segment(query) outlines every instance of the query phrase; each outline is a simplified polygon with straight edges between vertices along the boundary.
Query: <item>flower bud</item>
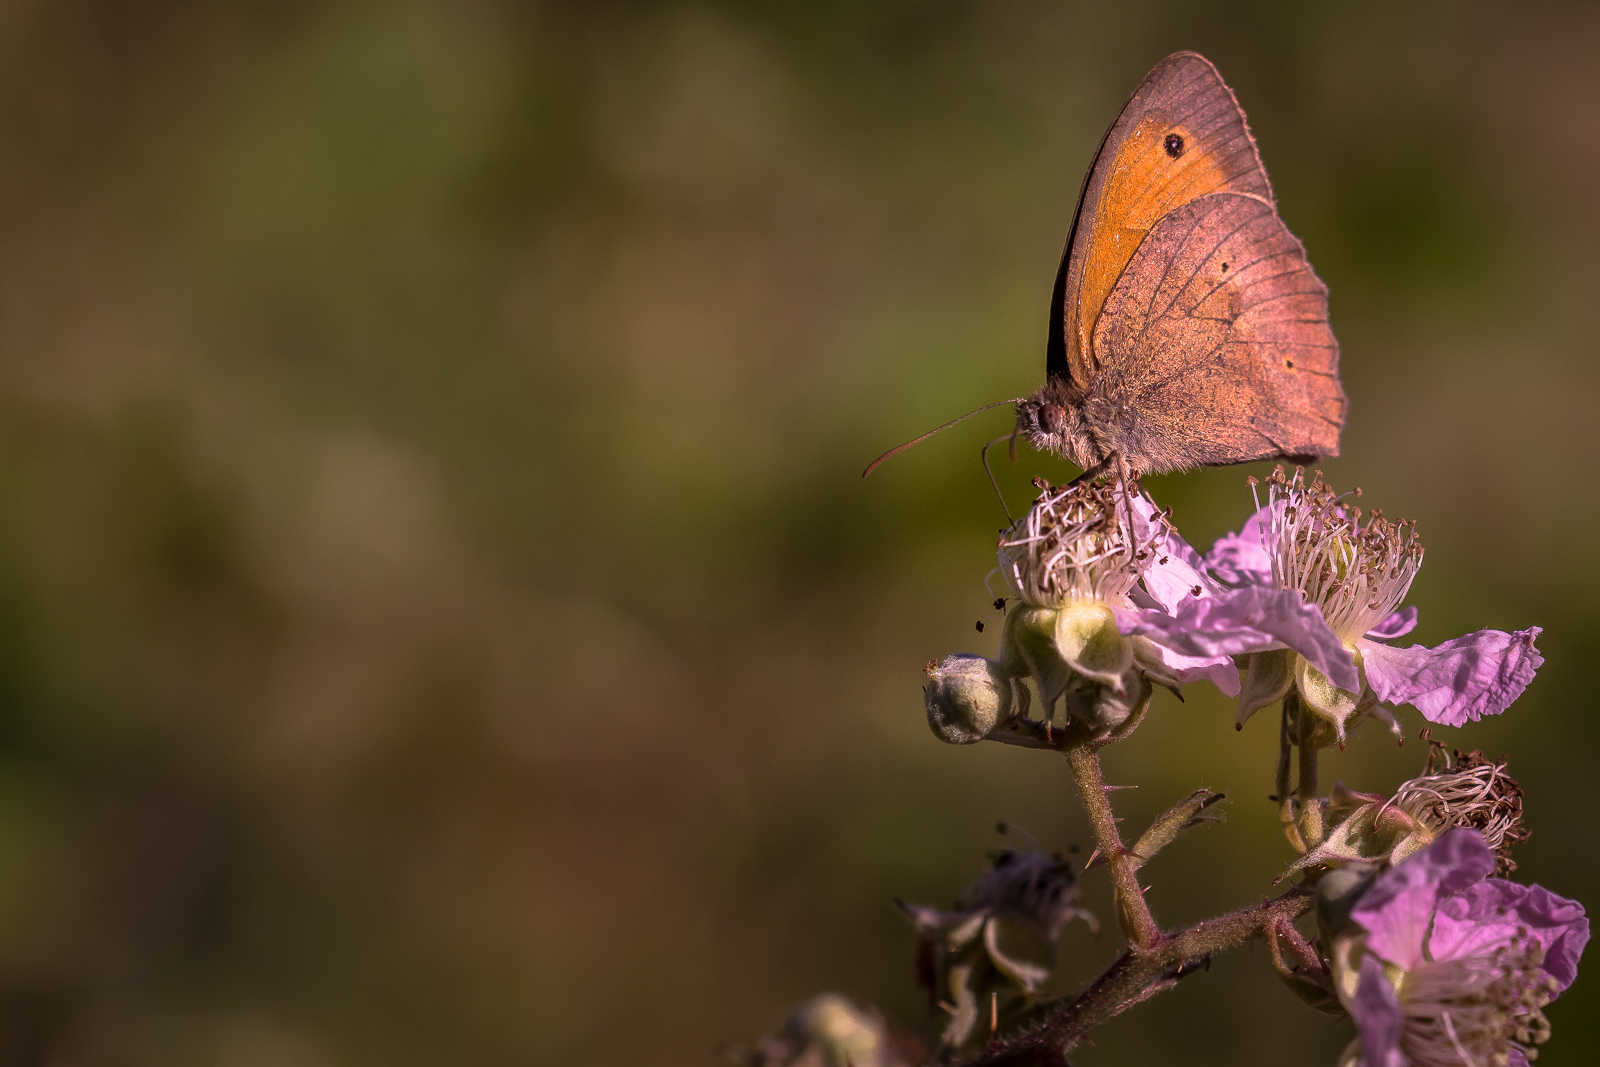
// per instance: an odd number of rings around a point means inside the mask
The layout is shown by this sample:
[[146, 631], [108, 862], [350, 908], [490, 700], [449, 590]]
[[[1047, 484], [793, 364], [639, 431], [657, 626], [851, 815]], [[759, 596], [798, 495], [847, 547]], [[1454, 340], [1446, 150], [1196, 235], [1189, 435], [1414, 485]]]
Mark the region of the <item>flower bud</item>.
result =
[[940, 739], [953, 744], [968, 744], [980, 741], [1011, 715], [1014, 682], [1000, 671], [999, 664], [974, 654], [957, 653], [946, 657], [942, 663], [930, 663], [925, 670], [927, 681], [924, 686], [925, 706], [930, 728]]
[[904, 1067], [905, 1061], [897, 1052], [884, 1018], [873, 1009], [860, 1007], [844, 996], [831, 992], [817, 995], [795, 1009], [778, 1035], [765, 1038], [753, 1048], [731, 1048], [727, 1050], [730, 1061], [748, 1067]]
[[1351, 927], [1350, 912], [1371, 883], [1376, 875], [1368, 868], [1343, 868], [1327, 872], [1318, 882], [1315, 911], [1319, 931], [1325, 943], [1332, 944], [1335, 938]]

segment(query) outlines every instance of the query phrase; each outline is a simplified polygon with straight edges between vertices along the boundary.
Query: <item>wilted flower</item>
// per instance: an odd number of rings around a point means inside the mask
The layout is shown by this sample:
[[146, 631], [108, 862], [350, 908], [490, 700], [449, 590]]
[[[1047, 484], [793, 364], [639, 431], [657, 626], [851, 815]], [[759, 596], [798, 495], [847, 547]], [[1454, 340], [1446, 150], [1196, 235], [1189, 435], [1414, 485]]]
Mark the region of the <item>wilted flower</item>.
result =
[[1005, 998], [1009, 1016], [1031, 1003], [1055, 967], [1059, 933], [1070, 920], [1081, 919], [1098, 935], [1097, 917], [1079, 906], [1074, 870], [1062, 858], [1035, 851], [1002, 850], [994, 854], [993, 867], [978, 879], [951, 911], [898, 902], [915, 923], [918, 939], [918, 975], [935, 1005], [942, 1005], [951, 1015], [942, 1041], [949, 1046], [961, 1045], [976, 1033], [981, 1009], [995, 993]]
[[1424, 850], [1380, 876], [1354, 903], [1347, 928], [1332, 938], [1335, 989], [1362, 1032], [1341, 1059], [1341, 1067], [1502, 1067], [1525, 1064], [1551, 1032], [1543, 1008], [1571, 983], [1590, 930], [1582, 906], [1540, 888], [1489, 878], [1496, 860], [1478, 831], [1453, 829]]
[[[1416, 609], [1397, 610], [1420, 566], [1424, 552], [1411, 522], [1392, 522], [1375, 510], [1366, 517], [1317, 477], [1308, 484], [1299, 468], [1291, 478], [1279, 467], [1267, 481], [1268, 499], [1239, 533], [1219, 540], [1206, 561], [1217, 575], [1240, 591], [1263, 588], [1297, 591], [1317, 615], [1299, 634], [1287, 634], [1278, 649], [1255, 652], [1248, 663], [1238, 722], [1296, 689], [1306, 705], [1333, 725], [1341, 742], [1351, 718], [1383, 705], [1412, 704], [1433, 722], [1454, 726], [1505, 710], [1523, 691], [1544, 659], [1534, 647], [1539, 627], [1511, 634], [1487, 629], [1437, 646], [1400, 648], [1383, 643], [1408, 633], [1416, 624]], [[1330, 637], [1342, 650], [1331, 665], [1324, 660]], [[1231, 607], [1249, 609], [1248, 600], [1226, 600]]]
[[1511, 858], [1511, 848], [1531, 837], [1523, 825], [1522, 787], [1507, 773], [1505, 761], [1496, 762], [1485, 759], [1480, 751], [1447, 755], [1443, 745], [1433, 741], [1426, 774], [1405, 783], [1396, 793], [1393, 806], [1408, 813], [1436, 836], [1458, 826], [1478, 830], [1497, 859], [1496, 874], [1503, 876], [1517, 869]]
[[1531, 836], [1522, 825], [1522, 790], [1506, 771], [1506, 764], [1487, 761], [1478, 751], [1449, 758], [1435, 741], [1425, 775], [1405, 782], [1392, 798], [1349, 790], [1341, 782], [1334, 787], [1324, 815], [1331, 828], [1323, 842], [1290, 867], [1288, 873], [1316, 864], [1359, 863], [1393, 866], [1426, 847], [1452, 829], [1464, 827], [1478, 831], [1496, 857], [1496, 874], [1505, 875], [1517, 867], [1510, 857], [1511, 847]]

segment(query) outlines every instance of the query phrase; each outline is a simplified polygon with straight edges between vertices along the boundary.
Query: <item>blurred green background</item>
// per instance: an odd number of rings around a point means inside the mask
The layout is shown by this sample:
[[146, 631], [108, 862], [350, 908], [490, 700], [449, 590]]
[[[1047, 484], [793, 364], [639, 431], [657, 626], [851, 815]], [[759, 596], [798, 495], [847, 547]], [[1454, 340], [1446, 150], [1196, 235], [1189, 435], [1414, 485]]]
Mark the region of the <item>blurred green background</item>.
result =
[[[1169, 51], [1193, 47], [1215, 60], [1249, 114], [1287, 221], [1330, 286], [1352, 416], [1330, 478], [1419, 523], [1429, 556], [1414, 591], [1427, 644], [1482, 627], [1545, 626], [1546, 669], [1511, 713], [1447, 738], [1512, 758], [1533, 831], [1519, 875], [1600, 906], [1595, 836], [1596, 463], [1600, 17], [1592, 7], [1538, 4], [837, 3], [13, 2], [0, 5], [0, 1063], [65, 1065], [711, 1064], [721, 1041], [756, 1039], [813, 991], [836, 987], [921, 1026], [908, 927], [890, 897], [946, 904], [979, 872], [1003, 817], [1058, 848], [1092, 839], [1058, 759], [1037, 752], [939, 744], [922, 722], [919, 667], [932, 656], [995, 648], [986, 578], [1000, 515], [976, 456], [1008, 423], [996, 410], [858, 478], [872, 455], [962, 411], [1040, 383], [1050, 283], [1084, 169], [1103, 130], [1144, 72]], [[1235, 734], [1227, 704], [1195, 687], [1106, 757], [1131, 827], [1202, 783], [1233, 795], [1228, 824], [1193, 835], [1146, 868], [1158, 917], [1183, 923], [1258, 898], [1290, 858], [1268, 801], [1276, 739], [1269, 715]], [[1259, 945], [1109, 1024], [1074, 1057], [1080, 1065], [1331, 1063], [1352, 1032], [1278, 988]], [[1201, 548], [1248, 514], [1246, 470], [1151, 480]], [[1324, 774], [1382, 792], [1419, 770], [1424, 749], [1368, 726]], [[1600, 1052], [1600, 985], [1592, 965], [1559, 1004], [1543, 1065], [1592, 1063]], [[1076, 926], [1064, 936], [1064, 991], [1098, 970], [1114, 951]], [[1070, 468], [1031, 454], [1001, 474], [1015, 502], [1035, 472], [1064, 479]], [[1103, 870], [1085, 877], [1087, 903], [1109, 917]]]

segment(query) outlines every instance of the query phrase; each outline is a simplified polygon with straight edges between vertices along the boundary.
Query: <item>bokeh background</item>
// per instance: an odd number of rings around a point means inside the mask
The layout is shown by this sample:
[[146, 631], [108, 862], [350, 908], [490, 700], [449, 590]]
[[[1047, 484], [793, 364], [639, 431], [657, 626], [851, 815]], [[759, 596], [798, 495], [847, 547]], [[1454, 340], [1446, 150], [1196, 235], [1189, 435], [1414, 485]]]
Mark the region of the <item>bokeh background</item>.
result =
[[[791, 1005], [824, 988], [850, 992], [913, 1028], [928, 1023], [911, 981], [909, 929], [890, 897], [947, 904], [985, 865], [997, 818], [1018, 821], [1052, 849], [1091, 841], [1062, 766], [1040, 752], [940, 745], [922, 722], [920, 664], [952, 650], [994, 651], [986, 573], [1001, 515], [976, 458], [1008, 416], [990, 412], [859, 478], [874, 454], [960, 412], [1039, 384], [1050, 283], [1083, 172], [1106, 125], [1147, 68], [1179, 47], [1212, 57], [1245, 105], [1288, 221], [1330, 286], [1352, 412], [1333, 480], [1420, 524], [1429, 555], [1414, 592], [1427, 644], [1481, 627], [1545, 626], [1546, 669], [1511, 713], [1446, 737], [1509, 757], [1529, 796], [1522, 876], [1600, 906], [1596, 833], [1597, 470], [1600, 19], [1592, 8], [1549, 4], [800, 3], [10, 1], [0, 6], [0, 1063], [34, 1065], [694, 1065], [776, 1029]], [[1130, 826], [1202, 783], [1232, 794], [1228, 823], [1191, 836], [1147, 868], [1158, 917], [1177, 924], [1257, 898], [1290, 857], [1268, 800], [1276, 740], [1270, 715], [1235, 734], [1227, 704], [1195, 687], [1106, 757]], [[1081, 1065], [1330, 1063], [1352, 1032], [1278, 988], [1259, 946], [1108, 1025], [1074, 1057]], [[1247, 515], [1246, 469], [1155, 479], [1150, 487], [1201, 548]], [[1424, 748], [1367, 727], [1325, 774], [1383, 792], [1419, 770]], [[1540, 1063], [1581, 1064], [1600, 1056], [1600, 983], [1590, 972], [1551, 1011], [1556, 1036]], [[1060, 989], [1097, 972], [1114, 947], [1070, 929]], [[1012, 500], [1068, 467], [1031, 454], [1001, 473]], [[1103, 871], [1089, 874], [1085, 900], [1109, 916]]]

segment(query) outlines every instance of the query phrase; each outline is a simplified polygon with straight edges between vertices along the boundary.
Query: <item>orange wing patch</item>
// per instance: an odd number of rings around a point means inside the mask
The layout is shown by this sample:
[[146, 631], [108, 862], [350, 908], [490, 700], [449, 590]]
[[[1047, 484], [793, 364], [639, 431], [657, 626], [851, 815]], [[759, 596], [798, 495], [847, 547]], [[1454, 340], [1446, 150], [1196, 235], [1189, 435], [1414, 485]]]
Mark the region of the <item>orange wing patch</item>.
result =
[[1076, 334], [1077, 352], [1091, 352], [1090, 338], [1104, 303], [1149, 230], [1164, 216], [1200, 196], [1229, 189], [1235, 178], [1256, 163], [1252, 144], [1240, 145], [1232, 139], [1214, 147], [1197, 138], [1187, 126], [1173, 123], [1164, 111], [1148, 111], [1119, 147], [1110, 165], [1093, 218], [1087, 221], [1089, 238], [1071, 332]]

